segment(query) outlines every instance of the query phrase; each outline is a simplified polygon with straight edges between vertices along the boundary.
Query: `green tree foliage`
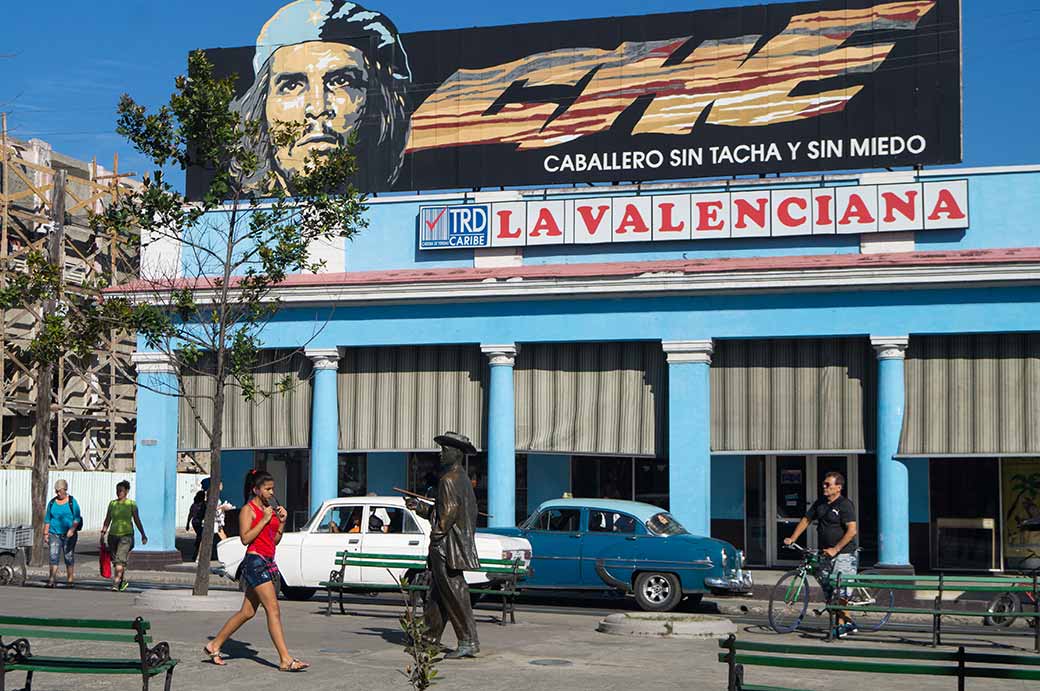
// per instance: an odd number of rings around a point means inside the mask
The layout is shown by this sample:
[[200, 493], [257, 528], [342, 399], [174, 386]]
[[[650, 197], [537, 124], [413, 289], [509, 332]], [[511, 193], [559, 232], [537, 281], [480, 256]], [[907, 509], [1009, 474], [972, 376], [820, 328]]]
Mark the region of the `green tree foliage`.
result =
[[[312, 243], [350, 237], [364, 228], [365, 198], [350, 182], [357, 170], [352, 146], [310, 155], [303, 169], [290, 180], [291, 198], [273, 172], [258, 188], [243, 190], [244, 183], [263, 167], [257, 153], [266, 138], [276, 146], [292, 145], [304, 134], [304, 122], [265, 123], [245, 118], [233, 108], [234, 78], [217, 78], [202, 51], [190, 54], [187, 75], [177, 77], [170, 100], [152, 113], [125, 94], [119, 102], [117, 130], [157, 168], [143, 179], [143, 184], [91, 218], [92, 229], [103, 236], [131, 237], [139, 230], [142, 241], [164, 241], [180, 247], [182, 265], [164, 275], [154, 267], [144, 267], [144, 278], [130, 286], [67, 294], [77, 305], [75, 321], [66, 317], [73, 311], [59, 309], [28, 349], [32, 360], [46, 360], [67, 353], [90, 354], [111, 327], [136, 331], [151, 350], [167, 354], [177, 372], [177, 387], [155, 385], [162, 394], [184, 396], [183, 378], [199, 374], [213, 377], [216, 394], [203, 401], [185, 397], [209, 442], [212, 488], [219, 488], [225, 389], [238, 389], [249, 402], [277, 394], [290, 385], [285, 381], [273, 391], [259, 390], [254, 379], [262, 331], [280, 307], [274, 290], [288, 275], [321, 270], [321, 264], [309, 258]], [[22, 305], [55, 294], [58, 277], [40, 254], [30, 258], [30, 271], [0, 291], [0, 305]], [[162, 169], [203, 168], [212, 178], [200, 201], [190, 201], [167, 181]], [[194, 591], [198, 596], [208, 593], [209, 562], [219, 491], [210, 491]]]

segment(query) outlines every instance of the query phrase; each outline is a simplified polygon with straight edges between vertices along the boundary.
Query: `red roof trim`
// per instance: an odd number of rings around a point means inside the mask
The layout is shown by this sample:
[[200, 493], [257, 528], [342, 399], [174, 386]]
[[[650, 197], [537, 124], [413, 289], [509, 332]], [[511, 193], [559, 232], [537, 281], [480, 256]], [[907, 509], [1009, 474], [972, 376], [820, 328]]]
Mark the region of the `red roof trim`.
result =
[[[652, 261], [566, 264], [493, 268], [454, 268], [414, 269], [316, 274], [299, 274], [288, 277], [280, 286], [289, 289], [297, 287], [476, 282], [492, 279], [503, 280], [512, 278], [535, 279], [623, 278], [649, 273], [697, 274], [760, 271], [821, 270], [926, 266], [950, 266], [1029, 263], [1040, 262], [1040, 247], [998, 249], [960, 250], [882, 254], [849, 254]], [[171, 285], [165, 283], [160, 287], [150, 281], [140, 280], [106, 289], [110, 293], [120, 293], [189, 287], [205, 288], [210, 279], [179, 279]]]

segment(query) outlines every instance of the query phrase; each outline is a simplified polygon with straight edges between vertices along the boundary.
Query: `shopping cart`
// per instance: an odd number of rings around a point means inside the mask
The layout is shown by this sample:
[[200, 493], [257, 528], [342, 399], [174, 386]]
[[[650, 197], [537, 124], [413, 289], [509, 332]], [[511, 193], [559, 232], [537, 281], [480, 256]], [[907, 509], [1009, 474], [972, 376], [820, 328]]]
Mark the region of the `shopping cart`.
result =
[[26, 554], [26, 548], [31, 547], [33, 542], [33, 529], [28, 526], [15, 526], [13, 527], [0, 527], [0, 585], [23, 585], [27, 579], [26, 567], [27, 563]]

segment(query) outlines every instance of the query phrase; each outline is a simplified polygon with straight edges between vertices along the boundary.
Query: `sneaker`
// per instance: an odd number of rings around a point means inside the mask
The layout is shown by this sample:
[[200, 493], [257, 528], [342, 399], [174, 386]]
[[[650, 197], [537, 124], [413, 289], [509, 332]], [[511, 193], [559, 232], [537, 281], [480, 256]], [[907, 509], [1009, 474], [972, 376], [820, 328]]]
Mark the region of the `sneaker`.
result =
[[835, 627], [831, 629], [830, 634], [831, 639], [836, 639], [841, 638], [845, 635], [844, 632], [844, 624]]
[[128, 581], [123, 580], [119, 585], [118, 589], [120, 592], [125, 591], [129, 586], [129, 585]]
[[845, 624], [846, 634], [853, 634], [858, 633], [859, 629], [855, 622], [850, 620]]

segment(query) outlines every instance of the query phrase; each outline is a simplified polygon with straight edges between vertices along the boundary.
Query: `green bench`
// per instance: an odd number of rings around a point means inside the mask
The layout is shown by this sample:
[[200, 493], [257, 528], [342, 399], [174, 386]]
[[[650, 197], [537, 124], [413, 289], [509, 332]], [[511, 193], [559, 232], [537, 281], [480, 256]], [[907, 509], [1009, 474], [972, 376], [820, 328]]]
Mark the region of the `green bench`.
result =
[[[332, 570], [328, 581], [319, 582], [319, 586], [326, 589], [327, 597], [326, 616], [330, 616], [334, 597], [338, 597], [340, 612], [346, 614], [343, 596], [348, 593], [406, 592], [410, 599], [410, 603], [414, 608], [420, 594], [429, 590], [429, 575], [425, 558], [412, 555], [366, 553], [342, 551], [336, 553], [335, 565], [340, 568]], [[502, 587], [469, 587], [470, 595], [501, 597], [502, 613], [500, 624], [515, 623], [515, 601], [518, 581], [526, 576], [527, 570], [520, 560], [494, 559], [480, 559], [480, 571], [490, 575]], [[349, 582], [344, 579], [347, 566], [381, 568], [393, 572], [402, 572], [409, 577], [407, 584], [388, 584]]]
[[[838, 611], [850, 612], [908, 614], [930, 616], [932, 620], [932, 647], [940, 645], [942, 641], [942, 616], [955, 616], [983, 618], [994, 614], [987, 610], [963, 610], [943, 608], [943, 594], [948, 591], [963, 592], [1003, 592], [1034, 593], [1034, 611], [999, 613], [1004, 618], [1040, 619], [1040, 602], [1037, 598], [1038, 577], [1027, 578], [1010, 576], [953, 576], [942, 574], [938, 576], [928, 576], [865, 574], [844, 578], [839, 574], [836, 582], [835, 593], [841, 588], [865, 587], [877, 591], [914, 591], [923, 590], [936, 592], [932, 607], [851, 606], [831, 602], [824, 606], [830, 617], [827, 639], [830, 640]], [[1034, 650], [1040, 654], [1040, 625], [1034, 628]]]
[[[5, 691], [6, 676], [12, 672], [26, 672], [24, 691], [31, 691], [33, 673], [117, 675], [140, 675], [142, 679], [142, 690], [147, 691], [151, 677], [166, 673], [164, 691], [170, 691], [173, 673], [178, 660], [171, 658], [169, 645], [163, 641], [151, 647], [150, 624], [139, 617], [131, 621], [43, 618], [0, 616], [0, 691]], [[43, 656], [34, 654], [30, 646], [37, 646], [38, 639], [48, 639], [132, 643], [137, 645], [139, 656], [123, 658], [75, 657], [64, 655]]]
[[772, 685], [747, 684], [744, 680], [744, 667], [755, 666], [826, 671], [829, 680], [832, 672], [849, 672], [906, 675], [920, 675], [956, 677], [959, 691], [964, 691], [966, 678], [1006, 679], [1028, 681], [1040, 681], [1040, 660], [1034, 656], [1003, 653], [968, 653], [960, 646], [955, 652], [912, 649], [894, 649], [777, 644], [737, 640], [734, 635], [718, 642], [724, 652], [718, 653], [718, 660], [728, 665], [728, 691], [802, 691], [797, 689]]

